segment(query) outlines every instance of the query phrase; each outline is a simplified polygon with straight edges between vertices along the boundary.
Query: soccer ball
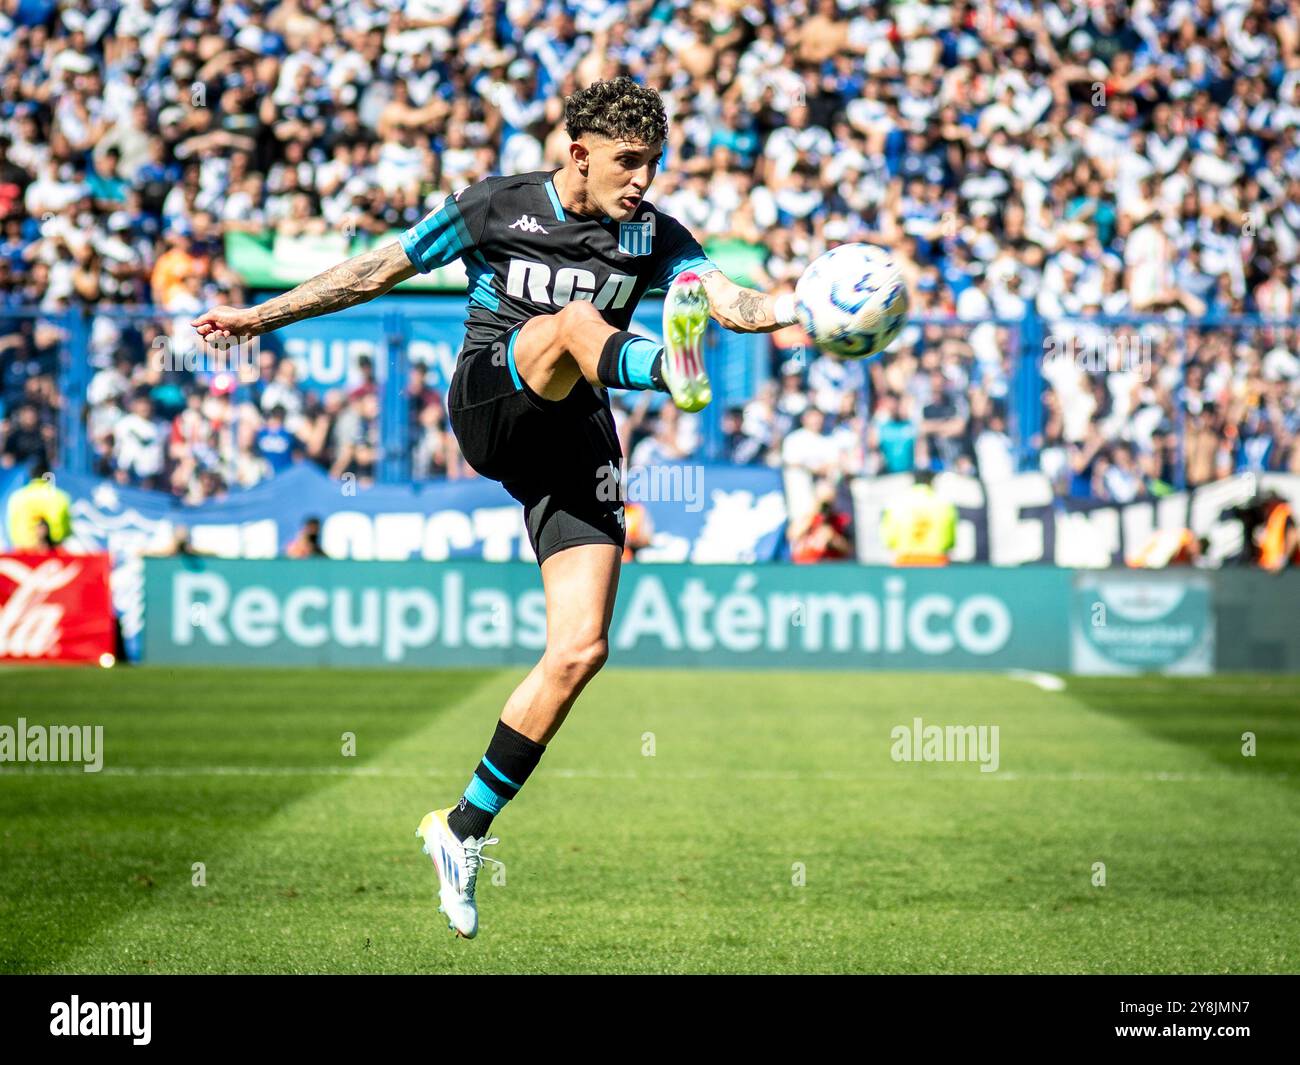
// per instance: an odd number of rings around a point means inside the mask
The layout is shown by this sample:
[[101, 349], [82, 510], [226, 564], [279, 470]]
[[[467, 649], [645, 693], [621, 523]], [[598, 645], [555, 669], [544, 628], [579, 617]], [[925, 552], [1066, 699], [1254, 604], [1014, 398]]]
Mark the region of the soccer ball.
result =
[[879, 354], [896, 338], [906, 322], [908, 296], [899, 267], [888, 250], [866, 243], [851, 243], [836, 247], [817, 258], [805, 271], [796, 286], [796, 310], [802, 324], [818, 348], [844, 357], [865, 358]]

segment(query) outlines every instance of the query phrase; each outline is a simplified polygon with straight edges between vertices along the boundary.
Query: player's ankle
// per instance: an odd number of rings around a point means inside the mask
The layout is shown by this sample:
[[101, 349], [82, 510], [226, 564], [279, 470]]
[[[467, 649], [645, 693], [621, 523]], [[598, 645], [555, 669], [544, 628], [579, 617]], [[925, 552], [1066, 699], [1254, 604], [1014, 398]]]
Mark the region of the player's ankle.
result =
[[448, 814], [447, 824], [461, 842], [470, 837], [484, 838], [494, 817], [517, 793], [536, 767], [545, 749], [545, 745], [538, 743], [507, 725], [504, 721], [498, 721], [495, 732], [460, 801]]
[[471, 837], [478, 838], [485, 836], [490, 827], [494, 817], [493, 813], [472, 804], [463, 797], [447, 816], [447, 826], [460, 843]]

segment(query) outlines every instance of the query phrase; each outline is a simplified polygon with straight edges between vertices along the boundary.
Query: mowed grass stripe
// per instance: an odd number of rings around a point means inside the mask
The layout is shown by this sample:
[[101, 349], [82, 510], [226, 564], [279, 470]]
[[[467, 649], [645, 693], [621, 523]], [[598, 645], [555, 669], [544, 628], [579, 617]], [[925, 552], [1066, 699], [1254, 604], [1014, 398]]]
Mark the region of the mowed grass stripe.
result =
[[[197, 776], [293, 777], [297, 776], [390, 778], [436, 780], [466, 776], [463, 768], [432, 768], [424, 770], [378, 766], [196, 766], [107, 767], [97, 772], [105, 776], [190, 778]], [[1285, 772], [1223, 771], [1194, 773], [1158, 770], [1143, 773], [1029, 772], [998, 770], [992, 775], [973, 778], [968, 770], [932, 769], [926, 770], [926, 780], [970, 782], [974, 779], [990, 784], [1008, 784], [1029, 781], [1085, 784], [1132, 781], [1175, 784], [1229, 781], [1241, 783], [1294, 781], [1299, 775]], [[896, 781], [897, 773], [754, 771], [739, 770], [732, 772], [689, 771], [680, 773], [670, 771], [654, 773], [654, 779], [701, 780], [736, 779], [794, 782], [809, 780], [844, 781]], [[633, 780], [650, 775], [633, 771], [609, 772], [598, 770], [555, 769], [547, 773], [559, 779], [579, 778], [610, 781]], [[60, 766], [0, 769], [0, 776], [82, 776], [85, 769]]]
[[[100, 927], [127, 913], [152, 907], [166, 886], [188, 882], [191, 864], [253, 830], [284, 805], [331, 783], [313, 775], [281, 775], [283, 770], [331, 759], [341, 763], [342, 732], [357, 734], [357, 763], [364, 764], [406, 732], [423, 725], [494, 677], [490, 672], [439, 673], [390, 687], [384, 675], [370, 671], [323, 672], [306, 670], [163, 669], [147, 667], [106, 671], [70, 669], [8, 673], [0, 687], [0, 722], [103, 725], [106, 773], [63, 772], [69, 767], [42, 766], [25, 773], [11, 766], [0, 778], [0, 968], [5, 971], [76, 971], [66, 960]], [[224, 758], [277, 772], [264, 778], [216, 778], [184, 770]], [[166, 781], [111, 773], [113, 767], [138, 769], [162, 762], [180, 772]]]
[[[1199, 702], [1194, 682], [1184, 694], [1202, 712], [1190, 741], [1157, 736], [1115, 711], [1097, 712], [1074, 697], [991, 676], [804, 675], [610, 671], [591, 685], [525, 791], [498, 822], [507, 882], [481, 886], [484, 934], [471, 945], [454, 940], [434, 913], [433, 872], [412, 834], [421, 812], [454, 799], [464, 781], [443, 775], [458, 763], [467, 778], [515, 676], [506, 673], [423, 728], [388, 745], [368, 765], [379, 774], [330, 779], [245, 832], [223, 835], [210, 863], [209, 888], [171, 887], [146, 908], [132, 908], [55, 969], [102, 971], [442, 972], [979, 971], [1296, 971], [1297, 810], [1294, 789], [1243, 768], [1227, 772], [1216, 747], [1237, 718], [1219, 694]], [[919, 717], [927, 724], [998, 724], [1000, 773], [981, 774], [977, 765], [896, 763], [890, 758], [890, 729]], [[113, 779], [112, 788], [140, 787], [164, 807], [177, 781]], [[387, 683], [428, 687], [430, 675], [396, 674]], [[1093, 862], [1106, 862], [1107, 887], [1092, 887]], [[330, 674], [320, 674], [316, 700], [327, 703]], [[1005, 772], [1015, 787], [987, 786]], [[1254, 698], [1244, 683], [1235, 702]], [[262, 750], [243, 760], [267, 764]]]

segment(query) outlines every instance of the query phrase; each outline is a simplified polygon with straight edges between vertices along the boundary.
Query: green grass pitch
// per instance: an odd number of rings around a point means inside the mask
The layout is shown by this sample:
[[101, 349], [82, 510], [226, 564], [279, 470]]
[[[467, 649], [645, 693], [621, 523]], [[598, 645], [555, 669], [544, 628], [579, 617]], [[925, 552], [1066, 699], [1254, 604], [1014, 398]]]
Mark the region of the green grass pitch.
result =
[[[581, 972], [1300, 972], [1300, 677], [1070, 679], [1058, 694], [1000, 675], [729, 673], [607, 670], [587, 690], [526, 788], [495, 824], [505, 883], [480, 878], [481, 936], [459, 942], [436, 913], [435, 874], [413, 833], [423, 813], [457, 798], [520, 671], [432, 672], [158, 669], [0, 671], [0, 724], [103, 724], [106, 768], [92, 775], [64, 766], [0, 766], [0, 971], [156, 973]], [[976, 764], [894, 762], [890, 730], [920, 715], [926, 724], [999, 725], [1000, 770], [982, 774]], [[343, 732], [356, 734], [356, 757], [342, 756]], [[1242, 733], [1256, 735], [1256, 756], [1242, 755]], [[192, 885], [195, 862], [204, 863], [207, 886]], [[1095, 863], [1104, 863], [1106, 886], [1094, 886]]]

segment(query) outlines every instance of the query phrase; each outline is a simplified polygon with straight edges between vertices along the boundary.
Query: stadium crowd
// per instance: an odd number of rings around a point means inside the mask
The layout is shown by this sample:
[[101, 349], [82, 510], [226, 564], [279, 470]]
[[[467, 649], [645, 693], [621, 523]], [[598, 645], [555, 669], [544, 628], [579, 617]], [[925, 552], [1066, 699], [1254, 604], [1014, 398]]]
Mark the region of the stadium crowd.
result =
[[[1062, 493], [1121, 502], [1245, 469], [1300, 471], [1300, 338], [1294, 325], [1185, 325], [1200, 316], [1300, 314], [1300, 0], [994, 0], [935, 3], [788, 0], [0, 0], [0, 307], [87, 308], [91, 316], [87, 431], [100, 473], [202, 501], [303, 460], [369, 479], [381, 452], [374, 367], [359, 365], [349, 388], [320, 395], [300, 386], [293, 361], [266, 350], [247, 376], [158, 369], [148, 353], [202, 307], [252, 298], [226, 259], [223, 238], [237, 232], [386, 234], [416, 222], [449, 191], [486, 176], [562, 165], [562, 97], [582, 84], [624, 72], [662, 92], [671, 118], [670, 144], [651, 199], [687, 224], [732, 275], [764, 289], [788, 289], [813, 257], [836, 243], [863, 239], [891, 246], [904, 266], [915, 314], [954, 320], [912, 324], [882, 358], [861, 365], [818, 354], [797, 326], [770, 335], [767, 380], [747, 403], [721, 413], [727, 459], [808, 469], [821, 477], [930, 469], [1003, 477], [1027, 465], [1050, 473]], [[57, 460], [61, 334], [39, 317], [0, 321], [0, 461]], [[631, 395], [617, 401], [632, 463], [691, 458], [702, 447], [699, 420]], [[466, 476], [439, 395], [418, 367], [407, 384], [413, 478]], [[1028, 310], [1041, 314], [1045, 336], [1041, 432], [1018, 441], [1011, 395]], [[151, 303], [163, 313], [127, 326], [95, 309]]]

